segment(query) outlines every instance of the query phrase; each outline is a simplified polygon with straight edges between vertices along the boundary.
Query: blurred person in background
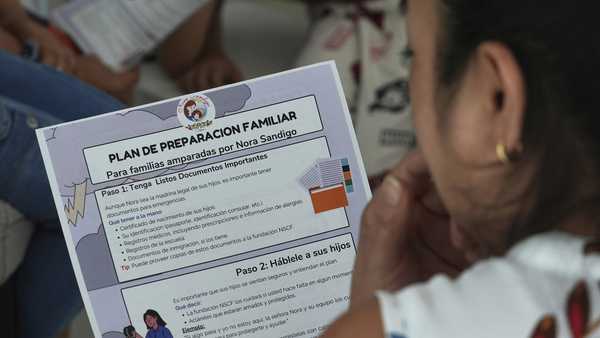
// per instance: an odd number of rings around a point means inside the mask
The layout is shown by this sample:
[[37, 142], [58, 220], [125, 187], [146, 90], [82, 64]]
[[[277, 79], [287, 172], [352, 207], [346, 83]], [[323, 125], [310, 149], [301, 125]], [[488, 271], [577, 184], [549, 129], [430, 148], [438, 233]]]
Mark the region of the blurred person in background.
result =
[[[0, 0], [0, 49], [25, 57], [76, 77], [88, 83], [126, 103], [130, 103], [139, 77], [139, 70], [136, 68], [118, 73], [111, 70], [94, 55], [84, 55], [69, 36], [43, 19], [38, 18], [27, 12], [18, 0]], [[164, 42], [155, 52], [160, 56], [161, 63], [169, 74], [185, 88], [192, 88], [191, 83], [202, 73], [201, 81], [208, 80], [199, 87], [207, 88], [242, 80], [242, 76], [237, 68], [224, 53], [220, 41], [220, 23], [213, 14], [219, 10], [220, 2], [213, 0], [202, 6], [188, 17]]]
[[134, 70], [121, 73], [115, 73], [101, 63], [99, 59], [90, 55], [82, 55], [66, 34], [42, 20], [34, 17], [25, 10], [19, 0], [0, 0], [0, 49], [41, 63], [60, 71], [74, 76], [108, 93], [124, 102], [130, 101], [139, 77], [138, 71]]
[[[408, 67], [403, 61], [402, 53], [406, 44], [405, 18], [398, 10], [401, 0], [349, 0], [327, 1], [305, 0], [310, 14], [311, 28], [306, 43], [296, 62], [296, 67], [335, 59], [340, 74], [346, 97], [352, 116], [363, 158], [372, 187], [378, 185], [387, 169], [416, 146], [408, 95]], [[223, 1], [219, 0], [213, 7], [206, 7], [204, 13], [197, 13], [195, 19], [189, 20], [184, 28], [180, 29], [181, 38], [164, 45], [162, 59], [166, 70], [179, 81], [180, 86], [188, 92], [202, 90], [242, 80], [242, 75], [223, 49], [221, 38], [220, 10]], [[165, 60], [174, 60], [174, 55], [183, 55], [177, 67]], [[188, 40], [194, 32], [199, 32], [200, 39]], [[205, 46], [194, 49], [196, 53], [190, 53], [193, 43]]]
[[22, 263], [13, 277], [16, 287], [18, 330], [21, 337], [53, 338], [82, 310], [82, 302], [69, 257], [35, 133], [35, 129], [97, 114], [123, 109], [123, 104], [106, 94], [62, 72], [0, 50], [0, 131], [0, 198], [14, 207], [36, 226]]

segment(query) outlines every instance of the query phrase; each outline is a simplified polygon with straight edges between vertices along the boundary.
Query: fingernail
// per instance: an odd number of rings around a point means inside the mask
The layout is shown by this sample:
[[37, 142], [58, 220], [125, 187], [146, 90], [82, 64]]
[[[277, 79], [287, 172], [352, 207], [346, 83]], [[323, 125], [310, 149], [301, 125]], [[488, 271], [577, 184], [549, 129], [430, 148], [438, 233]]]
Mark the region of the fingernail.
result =
[[402, 192], [402, 186], [399, 180], [395, 176], [388, 175], [384, 180], [380, 188], [379, 189], [384, 197], [384, 201], [390, 206], [396, 206], [400, 201], [401, 196]]

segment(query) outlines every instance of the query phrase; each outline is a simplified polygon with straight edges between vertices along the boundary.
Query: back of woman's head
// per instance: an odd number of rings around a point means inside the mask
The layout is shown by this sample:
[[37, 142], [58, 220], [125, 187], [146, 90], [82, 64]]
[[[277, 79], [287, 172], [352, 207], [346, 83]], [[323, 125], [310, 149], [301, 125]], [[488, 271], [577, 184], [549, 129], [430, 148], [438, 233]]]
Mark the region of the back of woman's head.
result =
[[125, 327], [123, 331], [123, 333], [125, 336], [126, 337], [134, 337], [136, 332], [134, 327], [130, 325], [126, 327]]
[[600, 20], [596, 13], [597, 2], [585, 0], [571, 1], [549, 0], [545, 1], [523, 0], [437, 0], [441, 19], [438, 40], [436, 73], [439, 81], [437, 92], [451, 92], [453, 85], [459, 82], [472, 54], [485, 41], [499, 42], [509, 48], [521, 68], [525, 84], [526, 106], [523, 122], [522, 141], [525, 156], [533, 156], [539, 159], [535, 185], [536, 202], [526, 220], [527, 224], [546, 225], [555, 223], [578, 208], [591, 207], [599, 201], [600, 191], [600, 117], [597, 99], [600, 95], [600, 44], [596, 40], [596, 33], [600, 31]]

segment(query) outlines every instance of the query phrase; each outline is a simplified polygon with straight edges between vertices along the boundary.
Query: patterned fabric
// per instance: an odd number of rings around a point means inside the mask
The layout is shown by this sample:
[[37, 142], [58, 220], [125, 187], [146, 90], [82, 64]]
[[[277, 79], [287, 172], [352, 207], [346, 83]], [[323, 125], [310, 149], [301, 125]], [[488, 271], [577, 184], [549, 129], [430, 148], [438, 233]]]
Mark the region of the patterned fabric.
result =
[[409, 68], [402, 57], [406, 45], [405, 20], [399, 9], [400, 0], [375, 0], [344, 3], [329, 1], [311, 2], [312, 31], [306, 45], [297, 62], [298, 66], [329, 60], [335, 60], [338, 68], [353, 121], [366, 169], [369, 176], [379, 175], [402, 158], [416, 143], [411, 119], [408, 90]]
[[[565, 315], [568, 321], [570, 333], [573, 338], [582, 338], [591, 337], [594, 334], [600, 335], [600, 316], [594, 322], [591, 317], [591, 297], [588, 285], [585, 280], [580, 280], [573, 288], [568, 297], [567, 304], [565, 310]], [[556, 316], [550, 314], [542, 318], [530, 338], [554, 338], [558, 336], [556, 331], [557, 321]], [[600, 255], [600, 242], [589, 242], [584, 247], [583, 253], [585, 256], [592, 255]], [[600, 288], [600, 284], [596, 285]]]
[[600, 338], [600, 252], [598, 244], [581, 238], [562, 233], [548, 233], [535, 236], [517, 245], [503, 258], [490, 259], [475, 265], [454, 281], [442, 276], [435, 277], [427, 283], [413, 286], [394, 294], [378, 293], [383, 319], [384, 327], [387, 337], [421, 338], [438, 337], [485, 338], [506, 337], [543, 338]]

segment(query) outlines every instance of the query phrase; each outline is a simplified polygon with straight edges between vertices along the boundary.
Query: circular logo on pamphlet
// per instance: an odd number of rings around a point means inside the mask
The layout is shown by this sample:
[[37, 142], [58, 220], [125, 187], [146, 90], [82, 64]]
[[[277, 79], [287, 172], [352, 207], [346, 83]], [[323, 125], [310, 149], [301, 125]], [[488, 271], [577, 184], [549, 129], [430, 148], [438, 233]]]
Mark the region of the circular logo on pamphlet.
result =
[[211, 100], [206, 96], [199, 94], [195, 94], [195, 95], [182, 99], [177, 108], [177, 115], [182, 126], [190, 130], [200, 129], [211, 125], [215, 117], [215, 107]]

